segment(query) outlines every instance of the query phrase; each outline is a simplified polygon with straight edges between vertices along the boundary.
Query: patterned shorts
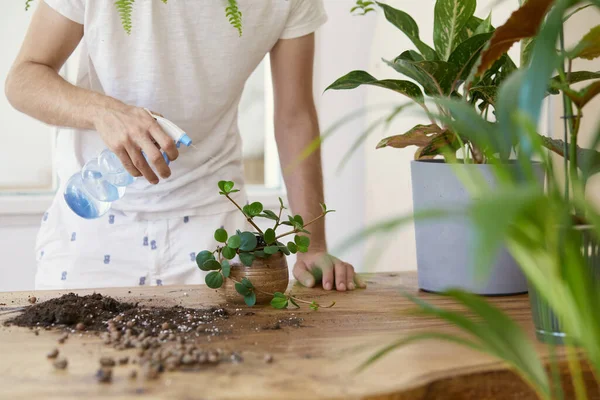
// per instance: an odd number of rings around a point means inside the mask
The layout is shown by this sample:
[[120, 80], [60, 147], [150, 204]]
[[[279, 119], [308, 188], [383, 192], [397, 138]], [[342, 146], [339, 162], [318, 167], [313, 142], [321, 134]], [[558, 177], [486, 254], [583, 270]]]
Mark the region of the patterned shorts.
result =
[[149, 285], [153, 286], [203, 283], [205, 274], [197, 268], [195, 257], [197, 252], [216, 248], [216, 243], [213, 236], [215, 229], [223, 227], [230, 232], [245, 227], [246, 221], [239, 211], [207, 216], [195, 216], [149, 221], [134, 220], [117, 211], [112, 211], [97, 220], [85, 220], [75, 215], [66, 205], [61, 197], [57, 197], [48, 211], [44, 214], [36, 242], [37, 268], [35, 283], [36, 290], [51, 290], [139, 286]]

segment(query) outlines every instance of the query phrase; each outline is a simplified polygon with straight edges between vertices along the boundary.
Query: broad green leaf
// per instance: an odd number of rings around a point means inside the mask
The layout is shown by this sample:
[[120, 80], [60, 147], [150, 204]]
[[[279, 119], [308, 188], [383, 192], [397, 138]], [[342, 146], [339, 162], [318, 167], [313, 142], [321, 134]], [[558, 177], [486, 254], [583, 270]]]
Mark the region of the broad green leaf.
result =
[[218, 261], [208, 259], [210, 260], [205, 261], [201, 269], [204, 271], [212, 271], [221, 269], [221, 265]]
[[413, 82], [400, 80], [378, 80], [366, 72], [357, 70], [349, 73], [343, 77], [338, 79], [325, 90], [340, 90], [353, 89], [362, 85], [370, 85], [385, 88], [406, 96], [420, 104], [424, 104], [424, 98], [421, 89], [415, 84]]
[[435, 60], [440, 59], [433, 49], [421, 41], [419, 37], [419, 29], [417, 24], [411, 16], [404, 12], [396, 9], [382, 2], [376, 2], [384, 11], [386, 19], [404, 33], [413, 43], [426, 60]]
[[205, 282], [209, 288], [216, 289], [220, 288], [223, 284], [223, 277], [220, 272], [216, 271], [213, 271], [208, 274], [205, 279]]
[[378, 149], [386, 147], [403, 148], [410, 146], [415, 146], [422, 147], [428, 145], [434, 136], [442, 132], [442, 129], [436, 124], [432, 124], [428, 125], [418, 125], [414, 127], [406, 133], [385, 138], [380, 141], [376, 147]]
[[589, 60], [592, 60], [600, 56], [600, 25], [597, 25], [588, 32], [581, 40], [576, 46], [570, 58], [581, 58]]
[[289, 250], [292, 254], [296, 254], [298, 250], [298, 248], [296, 244], [292, 242], [288, 242], [287, 246]]
[[268, 244], [269, 245], [275, 242], [276, 240], [276, 235], [274, 230], [270, 228], [266, 230], [264, 234], [264, 239], [267, 245]]
[[398, 56], [398, 58], [409, 61], [416, 62], [421, 61], [425, 61], [425, 59], [417, 52], [413, 50], [406, 50]]
[[257, 258], [264, 258], [268, 257], [265, 253], [265, 252], [261, 250], [257, 250], [255, 251], [254, 252], [254, 256]]
[[294, 219], [295, 222], [299, 225], [304, 226], [304, 222], [302, 216], [298, 215], [295, 215], [293, 219]]
[[[595, 79], [600, 79], [600, 72], [582, 71], [573, 71], [570, 75], [566, 77], [568, 84], [578, 83], [583, 81]], [[561, 84], [561, 80], [560, 76], [555, 76], [550, 83], [550, 88], [548, 91], [552, 94], [559, 94], [561, 89], [565, 87]]]
[[435, 7], [434, 26], [434, 40], [435, 48], [441, 59], [445, 61], [448, 60], [453, 50], [455, 49], [459, 42], [460, 33], [474, 13], [476, 8], [476, 0], [437, 0]]
[[254, 306], [256, 303], [256, 295], [253, 290], [252, 292], [245, 296], [244, 295], [244, 300], [246, 304], [250, 307]]
[[[588, 149], [577, 146], [577, 165], [584, 173], [584, 175], [588, 177], [600, 172], [600, 152], [592, 148]], [[550, 138], [540, 135], [540, 139], [545, 147], [557, 154], [563, 157], [565, 157], [564, 149], [565, 145], [563, 140]], [[567, 160], [571, 159], [568, 153], [566, 155]]]
[[285, 254], [287, 256], [289, 256], [291, 254], [288, 248], [284, 245], [278, 245], [279, 250]]
[[310, 245], [310, 238], [306, 236], [304, 236], [296, 235], [294, 240], [296, 244], [296, 245], [300, 246], [307, 247]]
[[230, 237], [229, 238], [227, 242], [228, 247], [232, 248], [233, 249], [237, 249], [240, 247], [241, 243], [241, 238], [237, 234]]
[[273, 294], [275, 295], [271, 301], [271, 304], [274, 308], [279, 309], [284, 309], [288, 307], [288, 298], [283, 293], [277, 292]]
[[241, 283], [236, 283], [235, 286], [236, 291], [240, 294], [240, 295], [245, 296], [251, 293], [251, 292], [250, 288], [247, 287]]
[[228, 181], [220, 181], [218, 184], [219, 189], [225, 194], [229, 194], [233, 188], [234, 186], [234, 182]]
[[264, 252], [269, 255], [273, 255], [277, 253], [279, 251], [279, 247], [277, 246], [268, 246], [264, 248]]
[[199, 253], [198, 253], [196, 257], [196, 261], [198, 266], [201, 270], [203, 270], [203, 266], [206, 261], [211, 260], [215, 260], [215, 258], [212, 252], [208, 251], [203, 251]]
[[[484, 21], [476, 16], [472, 16], [467, 22], [467, 23], [459, 35], [459, 44], [465, 41], [474, 35], [477, 30]], [[482, 33], [484, 32], [479, 32]]]
[[240, 253], [239, 256], [240, 261], [246, 266], [251, 267], [255, 259], [255, 257], [253, 254], [249, 253]]
[[449, 95], [459, 69], [451, 63], [440, 61], [431, 61], [411, 62], [397, 58], [392, 62], [385, 61], [397, 71], [416, 81], [423, 86], [426, 94], [430, 96], [445, 96]]
[[263, 209], [263, 205], [259, 202], [254, 202], [248, 206], [248, 207], [252, 217], [257, 216], [262, 213]]
[[254, 233], [250, 232], [244, 232], [240, 235], [241, 243], [239, 249], [246, 252], [249, 251], [253, 251], [257, 246], [257, 239]]
[[554, 0], [529, 0], [510, 16], [506, 23], [496, 29], [488, 47], [483, 53], [476, 75], [481, 76], [487, 69], [516, 43], [523, 39], [535, 36]]
[[494, 29], [491, 22], [492, 22], [492, 16], [491, 11], [490, 13], [486, 19], [482, 21], [481, 22], [476, 29], [474, 33], [474, 35], [478, 35], [479, 34], [492, 32]]
[[473, 95], [476, 94], [487, 103], [494, 105], [496, 104], [497, 92], [498, 87], [494, 86], [477, 86], [471, 88], [469, 92]]
[[254, 286], [251, 281], [247, 278], [243, 278], [241, 282], [244, 286], [251, 289], [255, 287]]
[[466, 80], [470, 74], [476, 62], [482, 51], [494, 33], [481, 33], [474, 36], [459, 44], [450, 56], [448, 62], [456, 66], [459, 72], [456, 77], [456, 80]]
[[221, 271], [224, 277], [227, 278], [230, 276], [231, 268], [231, 267], [230, 263], [226, 260], [223, 260], [221, 264]]
[[453, 155], [460, 147], [460, 142], [455, 134], [449, 130], [445, 130], [440, 133], [433, 136], [429, 144], [421, 148], [418, 154], [418, 159], [427, 158], [431, 158], [437, 155], [444, 155], [445, 152], [449, 152]]
[[600, 81], [596, 81], [585, 88], [577, 92], [573, 91], [565, 91], [565, 93], [573, 102], [580, 109], [584, 108], [596, 95], [600, 94]]
[[308, 247], [306, 246], [298, 245], [298, 252], [301, 253], [307, 253], [308, 251]]
[[222, 243], [226, 243], [228, 236], [227, 232], [224, 229], [220, 228], [215, 231], [214, 237], [216, 241]]
[[237, 253], [236, 249], [234, 249], [228, 246], [225, 246], [221, 251], [222, 256], [228, 260], [234, 259], [237, 254]]
[[265, 210], [264, 209], [263, 214], [259, 215], [261, 217], [266, 218], [277, 221], [279, 219], [278, 217], [273, 211], [269, 210]]

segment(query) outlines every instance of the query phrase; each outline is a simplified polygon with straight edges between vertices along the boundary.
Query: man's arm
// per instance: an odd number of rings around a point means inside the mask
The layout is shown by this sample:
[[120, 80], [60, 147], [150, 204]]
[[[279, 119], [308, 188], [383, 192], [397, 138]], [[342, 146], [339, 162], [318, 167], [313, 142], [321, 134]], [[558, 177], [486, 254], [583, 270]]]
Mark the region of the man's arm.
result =
[[[302, 151], [320, 135], [317, 113], [315, 107], [313, 93], [314, 33], [300, 38], [279, 41], [271, 51], [271, 65], [273, 80], [275, 108], [275, 134], [282, 166], [285, 171], [288, 166], [296, 163]], [[298, 261], [294, 269], [294, 276], [307, 287], [315, 286], [315, 276], [321, 275], [314, 270], [321, 270], [323, 287], [328, 291], [335, 287], [339, 290], [354, 289], [356, 285], [364, 287], [362, 281], [355, 277], [354, 268], [349, 264], [327, 254], [324, 219], [310, 226], [311, 244], [309, 254], [298, 254]], [[320, 203], [324, 202], [324, 196], [321, 157], [320, 151], [316, 151], [309, 157], [293, 167], [284, 177], [290, 205], [294, 213], [301, 215], [306, 222], [322, 214]]]
[[35, 13], [19, 53], [6, 80], [5, 91], [10, 104], [19, 111], [48, 124], [83, 129], [93, 129], [98, 131], [106, 144], [120, 159], [129, 172], [134, 176], [143, 176], [153, 183], [158, 183], [158, 178], [141, 154], [142, 149], [154, 165], [161, 176], [167, 178], [170, 174], [170, 170], [163, 158], [154, 141], [165, 151], [171, 160], [176, 160], [178, 152], [172, 139], [164, 133], [156, 121], [143, 109], [127, 105], [111, 97], [77, 87], [64, 80], [59, 74], [60, 69], [71, 55], [83, 37], [83, 26], [70, 20], [56, 12], [42, 1]]

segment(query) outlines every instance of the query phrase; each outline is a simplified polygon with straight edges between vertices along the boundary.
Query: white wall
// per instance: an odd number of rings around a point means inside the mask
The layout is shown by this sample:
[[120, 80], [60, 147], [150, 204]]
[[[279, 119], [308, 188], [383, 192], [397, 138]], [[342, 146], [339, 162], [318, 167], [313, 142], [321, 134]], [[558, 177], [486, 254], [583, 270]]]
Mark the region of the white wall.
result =
[[[366, 223], [370, 224], [395, 216], [412, 214], [412, 195], [409, 163], [414, 157], [415, 148], [401, 149], [385, 149], [375, 150], [376, 145], [383, 137], [405, 132], [415, 125], [423, 122], [423, 118], [414, 111], [409, 110], [396, 119], [387, 132], [378, 131], [367, 140], [365, 152], [366, 168], [365, 172], [366, 214]], [[382, 11], [378, 10], [377, 15], [370, 13], [364, 19], [376, 19], [375, 38], [370, 57], [370, 63], [368, 71], [378, 79], [406, 79], [382, 62], [380, 58], [393, 59], [406, 49], [414, 49], [412, 43], [392, 25], [386, 21]], [[416, 257], [414, 228], [411, 223], [400, 230], [390, 235], [387, 242], [371, 243], [370, 248], [376, 248], [381, 258], [377, 262], [369, 265], [371, 271], [394, 270], [411, 270], [416, 268]], [[433, 47], [433, 17], [434, 1], [388, 0], [388, 4], [409, 13], [416, 21], [419, 27], [421, 39]], [[394, 102], [401, 105], [408, 101], [403, 97], [383, 88], [359, 89], [367, 94], [367, 105], [372, 106]], [[517, 0], [507, 0], [494, 7], [492, 17], [493, 23], [496, 27], [502, 24], [518, 6]], [[499, 2], [495, 0], [479, 0], [476, 15], [481, 18], [487, 17], [492, 5]], [[510, 53], [513, 58], [518, 64], [518, 50], [515, 46]], [[380, 114], [369, 113], [369, 123], [375, 121]], [[366, 22], [357, 19], [357, 24]]]

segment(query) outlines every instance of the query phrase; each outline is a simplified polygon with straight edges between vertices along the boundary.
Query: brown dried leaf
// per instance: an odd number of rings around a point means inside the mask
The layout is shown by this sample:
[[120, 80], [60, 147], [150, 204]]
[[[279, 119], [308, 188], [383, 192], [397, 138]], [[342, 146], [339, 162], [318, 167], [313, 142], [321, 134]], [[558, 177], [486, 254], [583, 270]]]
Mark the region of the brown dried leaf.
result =
[[406, 133], [385, 138], [378, 143], [377, 149], [385, 147], [404, 148], [410, 146], [415, 146], [424, 147], [431, 143], [432, 138], [435, 134], [439, 134], [443, 130], [436, 124], [431, 124], [429, 125], [418, 125], [416, 126]]
[[512, 14], [505, 24], [497, 28], [491, 39], [487, 49], [483, 52], [481, 60], [477, 70], [476, 76], [480, 76], [490, 67], [517, 42], [523, 39], [535, 36], [546, 14], [549, 10], [554, 1], [552, 0], [528, 0], [525, 4]]
[[456, 134], [448, 130], [445, 130], [431, 137], [430, 143], [425, 146], [420, 152], [421, 159], [424, 157], [434, 156], [439, 155], [443, 153], [443, 151], [448, 150], [453, 153], [459, 148], [460, 144], [457, 138]]

